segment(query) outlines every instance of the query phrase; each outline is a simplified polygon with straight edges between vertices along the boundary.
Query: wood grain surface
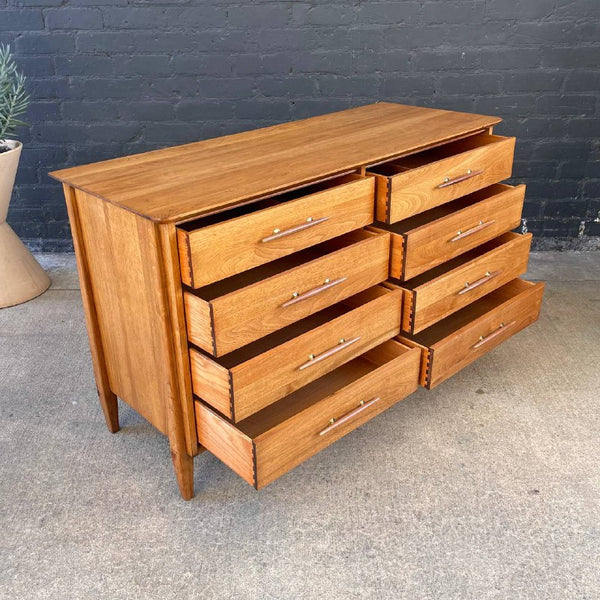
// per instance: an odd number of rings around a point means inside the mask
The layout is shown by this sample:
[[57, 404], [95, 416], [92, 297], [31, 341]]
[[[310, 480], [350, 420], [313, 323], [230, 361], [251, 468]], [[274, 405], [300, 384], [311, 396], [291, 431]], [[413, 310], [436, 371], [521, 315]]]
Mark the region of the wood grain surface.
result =
[[[340, 315], [332, 318], [313, 328], [312, 323], [317, 319], [309, 318], [298, 322], [291, 332], [284, 330], [271, 334], [270, 349], [264, 350], [259, 343], [258, 353], [241, 350], [220, 360], [209, 357], [194, 349], [190, 352], [194, 393], [199, 397], [235, 422], [241, 420], [325, 374], [399, 333], [402, 293], [398, 290], [389, 290], [379, 285], [340, 303]], [[333, 353], [325, 359], [318, 361], [306, 368], [300, 369], [301, 364], [310, 363], [310, 356], [317, 357], [322, 353], [333, 349]], [[342, 340], [357, 340], [346, 347], [340, 346]], [[324, 320], [333, 311], [326, 310]]]
[[[389, 235], [359, 230], [299, 253], [229, 279], [201, 289], [195, 293], [185, 292], [185, 300], [189, 338], [191, 342], [215, 356], [224, 355], [320, 310], [381, 282], [387, 277], [389, 257]], [[291, 306], [283, 305], [296, 294], [303, 295], [325, 284], [327, 279], [342, 282]], [[206, 320], [207, 309], [213, 319]], [[206, 343], [207, 338], [211, 338], [211, 343]], [[281, 265], [290, 267], [282, 270]]]
[[[304, 195], [296, 199], [287, 201], [285, 195], [276, 198], [280, 204], [229, 219], [226, 211], [221, 222], [205, 225], [202, 219], [183, 229], [178, 229], [182, 280], [187, 285], [197, 288], [231, 276], [367, 225], [373, 221], [374, 178], [354, 174], [332, 180], [326, 188], [318, 191], [310, 190]], [[266, 241], [268, 237], [277, 233], [283, 237]], [[289, 234], [295, 228], [304, 228]]]
[[521, 330], [537, 320], [540, 310], [545, 283], [532, 283], [520, 279], [516, 279], [418, 334], [411, 336], [404, 334], [397, 337], [401, 342], [411, 346], [420, 347], [424, 354], [425, 372], [421, 372], [421, 384], [430, 389], [434, 387]]
[[495, 289], [526, 273], [532, 234], [506, 233], [493, 240], [404, 283], [400, 287], [413, 294], [409, 319], [403, 319], [402, 328], [405, 332], [416, 333], [457, 311]]
[[[383, 209], [379, 191], [376, 213], [377, 220], [387, 223], [393, 223], [506, 179], [511, 176], [515, 139], [481, 134], [463, 140], [408, 157], [377, 167], [371, 171], [377, 177], [378, 185], [386, 185], [387, 201]], [[463, 176], [466, 178], [455, 185], [443, 186], [446, 179], [458, 179]]]
[[62, 170], [51, 173], [54, 178], [150, 219], [163, 222], [182, 221], [238, 204], [354, 170], [360, 167], [411, 153], [486, 129], [501, 120], [495, 117], [387, 103], [378, 103], [299, 121], [194, 143]]
[[[349, 362], [236, 425], [232, 425], [200, 401], [196, 402], [199, 441], [247, 481], [258, 489], [264, 486], [383, 411], [415, 390], [418, 384], [420, 352], [390, 340]], [[326, 435], [319, 434], [328, 424], [331, 418], [336, 419], [359, 407], [361, 401], [367, 402], [375, 398], [380, 400]], [[252, 480], [250, 468], [254, 461], [255, 467]]]
[[[389, 231], [392, 235], [392, 247], [390, 273], [392, 277], [401, 280], [408, 280], [500, 235], [517, 227], [520, 222], [526, 186], [522, 185], [514, 187], [502, 184], [494, 184], [467, 196], [393, 224], [376, 223], [371, 227]], [[457, 240], [460, 233], [464, 236]]]

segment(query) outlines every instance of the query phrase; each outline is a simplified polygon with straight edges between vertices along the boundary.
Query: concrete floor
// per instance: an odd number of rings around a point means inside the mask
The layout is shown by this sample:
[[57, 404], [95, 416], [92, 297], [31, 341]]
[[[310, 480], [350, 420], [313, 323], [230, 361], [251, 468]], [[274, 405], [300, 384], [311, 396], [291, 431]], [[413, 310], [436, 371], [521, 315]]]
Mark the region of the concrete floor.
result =
[[540, 321], [433, 391], [418, 392], [258, 493], [207, 452], [196, 459], [196, 498], [187, 504], [178, 498], [166, 440], [126, 406], [121, 404], [122, 431], [113, 436], [106, 430], [96, 397], [73, 259], [66, 254], [40, 257], [55, 281], [48, 292], [29, 303], [0, 311], [0, 451], [0, 599], [169, 599], [173, 598], [310, 600], [317, 599], [600, 599], [600, 254], [542, 253], [532, 255], [529, 277], [549, 281]]

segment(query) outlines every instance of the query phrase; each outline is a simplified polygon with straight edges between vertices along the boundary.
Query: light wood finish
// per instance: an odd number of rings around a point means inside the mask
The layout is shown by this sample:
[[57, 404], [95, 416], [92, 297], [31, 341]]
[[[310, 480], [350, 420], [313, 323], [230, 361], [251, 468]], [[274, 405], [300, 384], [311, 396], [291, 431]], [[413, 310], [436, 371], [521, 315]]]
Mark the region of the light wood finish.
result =
[[410, 346], [422, 348], [424, 368], [421, 372], [420, 384], [431, 389], [536, 320], [539, 315], [544, 287], [544, 283], [532, 283], [516, 279], [480, 299], [467, 307], [414, 336], [402, 335], [398, 337], [401, 342]]
[[[389, 253], [389, 235], [358, 230], [239, 275], [184, 295], [189, 339], [192, 343], [215, 356], [226, 354], [350, 296], [379, 283], [387, 277]], [[212, 318], [206, 318], [207, 309]]]
[[88, 268], [89, 258], [82, 240], [82, 226], [79, 215], [75, 190], [67, 185], [63, 185], [63, 189], [70, 222], [71, 231], [77, 264], [82, 299], [96, 385], [100, 403], [109, 431], [115, 433], [120, 430], [118, 415], [118, 402], [116, 394], [112, 392], [109, 381], [107, 364], [93, 294], [91, 277]]
[[377, 187], [376, 216], [378, 221], [393, 223], [430, 209], [508, 178], [511, 174], [515, 139], [484, 134], [474, 136], [379, 166], [369, 171], [377, 176]]
[[[496, 183], [510, 175], [514, 140], [491, 135], [498, 118], [383, 103], [297, 122], [56, 172], [52, 175], [63, 182], [80, 275], [82, 294], [100, 403], [111, 432], [119, 429], [117, 395], [167, 436], [180, 493], [187, 500], [194, 495], [193, 457], [207, 448], [258, 489], [414, 391], [418, 383], [433, 387], [536, 319], [544, 286], [515, 280], [491, 290], [525, 269], [530, 237], [505, 233], [518, 224], [525, 190]], [[418, 333], [398, 336], [403, 322]], [[375, 211], [387, 223], [373, 223]]]
[[[196, 401], [196, 411], [199, 441], [227, 464], [249, 483], [260, 489], [308, 458], [414, 391], [417, 386], [420, 357], [419, 349], [410, 349], [394, 341], [388, 341], [353, 360], [234, 426], [226, 421], [203, 403]], [[330, 423], [330, 419], [346, 418], [339, 426], [323, 435], [319, 435]], [[365, 410], [357, 411], [362, 402], [369, 405]], [[255, 464], [254, 472], [250, 472], [250, 464]], [[353, 418], [347, 418], [349, 412], [353, 412]]]
[[195, 349], [191, 350], [191, 367], [194, 393], [234, 422], [240, 421], [388, 339], [400, 333], [401, 290], [392, 291], [380, 286], [376, 286], [292, 325], [220, 359], [214, 359]]
[[532, 234], [507, 233], [496, 238], [401, 285], [400, 289], [404, 290], [406, 306], [411, 308], [405, 311], [402, 326], [403, 332], [416, 333], [423, 330], [497, 288], [526, 273]]
[[369, 229], [390, 231], [392, 238], [392, 248], [390, 262], [390, 276], [400, 280], [408, 280], [432, 268], [498, 236], [517, 227], [520, 222], [525, 192], [525, 185], [513, 187], [502, 184], [495, 184], [484, 189], [394, 224], [377, 223]]
[[178, 230], [182, 280], [187, 285], [198, 288], [242, 272], [370, 224], [373, 220], [374, 179], [354, 174], [334, 179], [305, 191], [281, 195], [274, 200], [243, 207], [220, 215], [195, 221]]
[[201, 444], [227, 465], [242, 478], [254, 486], [255, 480], [255, 447], [251, 438], [238, 429], [232, 424], [202, 403], [197, 401], [195, 407], [198, 438]]
[[76, 191], [77, 207], [83, 227], [82, 239], [88, 259], [87, 264], [106, 361], [110, 389], [163, 433], [167, 432], [166, 407], [158, 400], [166, 391], [168, 375], [165, 365], [170, 358], [157, 326], [164, 318], [158, 307], [162, 305], [163, 295], [156, 225], [82, 192]]
[[53, 177], [131, 211], [157, 221], [181, 221], [323, 179], [330, 176], [355, 171], [359, 165], [373, 164], [411, 153], [483, 130], [501, 120], [494, 117], [386, 103], [378, 103], [308, 119], [190, 144], [53, 172]]
[[188, 346], [186, 335], [181, 283], [178, 278], [177, 244], [175, 227], [169, 224], [157, 226], [163, 283], [165, 318], [162, 323], [164, 339], [170, 343], [168, 350], [169, 362], [168, 367], [170, 396], [166, 404], [168, 433], [171, 455], [177, 480], [182, 497], [187, 500], [194, 497], [193, 457], [198, 451], [197, 437], [194, 433], [195, 422], [193, 418], [193, 411]]
[[115, 396], [119, 396], [160, 431], [168, 436], [175, 470], [183, 498], [193, 497], [193, 469], [192, 456], [197, 450], [197, 440], [195, 436], [187, 348], [183, 323], [183, 309], [181, 285], [177, 280], [175, 226], [160, 226], [82, 192], [67, 188], [66, 193], [71, 219], [75, 226], [82, 280], [98, 389], [109, 427], [113, 431], [118, 428]]

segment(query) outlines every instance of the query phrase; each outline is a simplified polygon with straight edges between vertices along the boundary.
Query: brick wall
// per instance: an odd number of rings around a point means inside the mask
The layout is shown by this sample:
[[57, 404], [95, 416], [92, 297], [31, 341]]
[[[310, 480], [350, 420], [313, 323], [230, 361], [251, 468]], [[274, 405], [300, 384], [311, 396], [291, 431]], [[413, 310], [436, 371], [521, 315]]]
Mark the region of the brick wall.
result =
[[381, 100], [492, 114], [505, 117], [498, 133], [518, 136], [514, 179], [529, 184], [525, 212], [528, 228], [539, 236], [570, 238], [581, 245], [600, 234], [600, 121], [600, 0], [481, 0], [333, 1], [121, 0], [0, 0], [0, 40], [14, 45], [18, 62], [27, 75], [33, 102], [27, 118], [32, 126], [19, 134], [25, 145], [9, 220], [17, 232], [34, 247], [53, 250], [70, 247], [69, 230], [60, 188], [45, 175], [49, 170], [230, 133]]

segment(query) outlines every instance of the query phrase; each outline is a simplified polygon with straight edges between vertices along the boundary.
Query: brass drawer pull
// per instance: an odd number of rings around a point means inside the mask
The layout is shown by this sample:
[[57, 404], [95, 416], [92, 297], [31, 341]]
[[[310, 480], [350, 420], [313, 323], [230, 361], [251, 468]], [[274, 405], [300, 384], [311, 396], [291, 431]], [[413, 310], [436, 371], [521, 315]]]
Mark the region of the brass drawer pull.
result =
[[472, 283], [466, 282], [464, 287], [457, 292], [458, 295], [461, 295], [475, 289], [498, 275], [502, 272], [500, 270], [493, 272], [488, 272], [481, 278]]
[[273, 234], [262, 239], [261, 242], [263, 243], [267, 243], [310, 228], [324, 222], [328, 221], [329, 217], [326, 216], [315, 220], [311, 217], [307, 218], [305, 223], [300, 224], [283, 231], [281, 231], [277, 228], [273, 230]]
[[342, 416], [338, 418], [334, 418], [330, 419], [329, 424], [324, 429], [319, 432], [319, 435], [324, 435], [351, 419], [366, 409], [370, 406], [381, 400], [381, 397], [376, 397], [367, 401], [361, 401], [357, 407]]
[[517, 322], [513, 321], [507, 324], [501, 323], [497, 329], [488, 335], [484, 337], [485, 336], [480, 336], [479, 341], [472, 346], [472, 349], [477, 349], [482, 346], [489, 341], [500, 335], [503, 331], [512, 326]]
[[317, 355], [310, 355], [309, 360], [298, 367], [297, 369], [301, 371], [327, 358], [348, 347], [361, 339], [361, 337], [359, 336], [345, 341], [344, 337], [340, 339], [337, 345]]
[[455, 236], [448, 241], [455, 242], [460, 240], [471, 235], [480, 231], [495, 223], [495, 220], [491, 220], [486, 222], [480, 221], [479, 224], [463, 232], [463, 231], [459, 230]]
[[325, 281], [323, 285], [319, 286], [308, 291], [300, 295], [298, 292], [294, 292], [291, 299], [283, 303], [280, 307], [287, 307], [303, 300], [307, 299], [335, 286], [347, 280], [347, 277], [343, 277], [333, 281], [331, 281], [328, 277]]
[[446, 177], [442, 183], [437, 186], [438, 190], [446, 187], [451, 186], [481, 174], [485, 171], [482, 169], [474, 171], [469, 169], [466, 173], [460, 176], [456, 177], [452, 179]]

